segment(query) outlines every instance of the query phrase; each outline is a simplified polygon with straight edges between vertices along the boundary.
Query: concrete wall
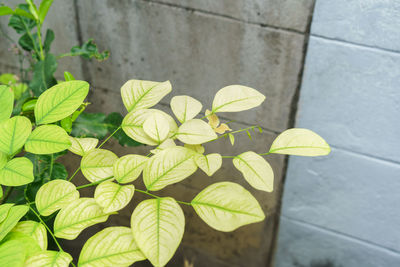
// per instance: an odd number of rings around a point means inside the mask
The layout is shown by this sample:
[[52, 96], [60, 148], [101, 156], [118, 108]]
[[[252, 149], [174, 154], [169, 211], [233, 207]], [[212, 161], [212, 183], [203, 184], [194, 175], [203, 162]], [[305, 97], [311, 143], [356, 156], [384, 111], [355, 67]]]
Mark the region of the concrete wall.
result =
[[[236, 120], [235, 129], [258, 123], [265, 130], [262, 135], [256, 134], [251, 142], [245, 135], [238, 137], [234, 148], [226, 140], [207, 148], [211, 151], [221, 151], [226, 155], [237, 154], [251, 149], [260, 152], [265, 152], [277, 134], [291, 125], [293, 110], [302, 70], [307, 27], [313, 6], [313, 0], [249, 0], [193, 1], [171, 0], [84, 0], [66, 1], [56, 0], [46, 24], [54, 28], [56, 35], [53, 53], [66, 52], [72, 46], [93, 37], [102, 49], [110, 49], [111, 59], [101, 63], [83, 61], [79, 59], [61, 59], [58, 76], [66, 69], [78, 77], [90, 81], [92, 88], [89, 99], [93, 104], [88, 110], [107, 112], [117, 111], [125, 112], [119, 94], [119, 89], [126, 80], [134, 78], [161, 81], [169, 79], [173, 83], [174, 94], [189, 94], [202, 101], [205, 107], [210, 107], [213, 96], [218, 89], [230, 84], [244, 84], [258, 89], [268, 97], [262, 108], [228, 117]], [[268, 266], [273, 254], [274, 240], [277, 224], [285, 160], [283, 156], [271, 156], [270, 162], [276, 173], [275, 192], [270, 194], [252, 190], [228, 160], [212, 179], [199, 172], [179, 185], [167, 187], [164, 192], [182, 200], [188, 201], [205, 186], [216, 181], [231, 180], [238, 182], [253, 192], [268, 215], [268, 219], [264, 222], [241, 228], [233, 233], [222, 233], [213, 230], [198, 218], [190, 208], [184, 208], [187, 220], [186, 229], [182, 245], [170, 266], [182, 266], [182, 258], [186, 257], [194, 261], [194, 266]], [[6, 53], [7, 43], [2, 39], [0, 43], [0, 71], [16, 70], [17, 64], [14, 58]], [[111, 218], [109, 225], [129, 225], [130, 214], [142, 196], [136, 194], [133, 203], [118, 215]], [[125, 153], [145, 153], [148, 148], [120, 148], [112, 142], [108, 147], [116, 151], [119, 156]], [[77, 239], [83, 243], [100, 225], [86, 231]], [[79, 158], [71, 156], [68, 161], [72, 171], [79, 163]], [[69, 250], [76, 254], [77, 243], [65, 242]], [[159, 107], [167, 110], [170, 96], [164, 99]], [[6, 25], [6, 20], [1, 18], [1, 26]], [[15, 5], [17, 1], [4, 1]], [[77, 179], [80, 184], [85, 181]], [[88, 190], [87, 195], [93, 194]]]
[[400, 158], [399, 154], [400, 96], [399, 84], [400, 70], [400, 1], [377, 0], [373, 1], [357, 0], [317, 0], [314, 12], [296, 123], [298, 127], [310, 128], [325, 137], [333, 148], [330, 156], [319, 158], [290, 158], [284, 193], [276, 263], [276, 267], [335, 266], [357, 267], [362, 266], [400, 266], [400, 221], [398, 205], [400, 198]]

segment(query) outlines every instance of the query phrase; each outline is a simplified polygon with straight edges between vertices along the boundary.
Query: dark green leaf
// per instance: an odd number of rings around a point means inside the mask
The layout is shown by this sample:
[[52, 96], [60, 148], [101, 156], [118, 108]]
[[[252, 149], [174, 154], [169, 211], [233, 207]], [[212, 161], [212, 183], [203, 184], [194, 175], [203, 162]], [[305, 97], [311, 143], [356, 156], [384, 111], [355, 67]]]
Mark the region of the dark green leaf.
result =
[[104, 122], [105, 118], [106, 118], [105, 114], [101, 113], [82, 113], [75, 121], [73, 124], [71, 135], [77, 137], [94, 137], [99, 139], [103, 139], [107, 135], [108, 131], [108, 127], [112, 126]]
[[49, 29], [46, 32], [45, 40], [44, 41], [43, 48], [46, 53], [47, 54], [50, 50], [51, 44], [55, 38], [55, 35], [53, 30]]
[[89, 39], [88, 41], [81, 46], [75, 46], [71, 48], [71, 56], [81, 56], [86, 59], [90, 59], [94, 57], [95, 58], [100, 61], [107, 59], [109, 56], [109, 51], [104, 51], [100, 53], [98, 50], [97, 46], [94, 42], [93, 39]]
[[[105, 122], [109, 124], [108, 128], [109, 134], [113, 133], [121, 124], [123, 119], [123, 117], [120, 113], [114, 112], [109, 114], [105, 120]], [[121, 130], [116, 133], [115, 133], [113, 137], [117, 140], [118, 140], [119, 144], [123, 146], [138, 146], [142, 145], [142, 144], [132, 139], [126, 135], [124, 131]]]
[[19, 38], [18, 43], [23, 49], [30, 52], [31, 51], [35, 51], [35, 47], [39, 47], [39, 45], [38, 38], [36, 33], [32, 35], [31, 35], [35, 43], [35, 45], [33, 42], [31, 38], [28, 34], [29, 33], [25, 33]]
[[31, 30], [32, 28], [36, 26], [36, 22], [31, 15], [32, 18], [28, 18], [22, 15], [25, 14], [26, 16], [26, 14], [30, 15], [29, 12], [29, 6], [26, 4], [20, 4], [15, 11], [16, 14], [15, 14], [10, 17], [8, 26], [12, 27], [17, 33], [22, 34], [26, 33], [26, 32]]
[[53, 76], [57, 68], [57, 64], [56, 57], [52, 54], [47, 54], [44, 61], [40, 61], [35, 64], [33, 73], [33, 77], [29, 85], [30, 89], [33, 91], [35, 96], [38, 96], [53, 85], [57, 84], [57, 80]]

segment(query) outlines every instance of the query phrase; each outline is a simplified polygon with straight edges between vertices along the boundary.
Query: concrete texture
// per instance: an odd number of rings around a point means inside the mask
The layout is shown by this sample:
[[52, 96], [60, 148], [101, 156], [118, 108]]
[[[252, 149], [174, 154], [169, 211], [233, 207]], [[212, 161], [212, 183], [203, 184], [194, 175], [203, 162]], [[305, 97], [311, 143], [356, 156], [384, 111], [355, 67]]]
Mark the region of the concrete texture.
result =
[[[105, 0], [65, 1], [57, 0], [51, 9], [46, 24], [55, 30], [56, 38], [53, 48], [55, 54], [65, 53], [73, 46], [94, 37], [101, 50], [108, 49], [111, 53], [109, 60], [99, 63], [95, 61], [88, 62], [77, 58], [60, 60], [57, 78], [62, 78], [62, 72], [68, 70], [78, 78], [87, 80], [92, 84], [89, 99], [92, 104], [87, 111], [108, 113], [115, 111], [125, 113], [119, 93], [121, 85], [128, 79], [171, 80], [174, 92], [162, 101], [158, 108], [169, 112], [169, 102], [172, 95], [185, 94], [192, 95], [204, 104], [204, 110], [210, 107], [214, 95], [218, 89], [231, 84], [241, 84], [256, 88], [266, 95], [267, 99], [263, 106], [248, 112], [232, 114], [221, 114], [222, 118], [237, 121], [232, 125], [236, 129], [255, 124], [262, 125], [264, 134], [253, 134], [253, 142], [245, 133], [237, 136], [234, 148], [227, 140], [221, 140], [217, 145], [207, 145], [208, 152], [218, 151], [225, 155], [234, 155], [250, 150], [266, 152], [278, 132], [290, 127], [293, 103], [299, 86], [306, 39], [306, 31], [314, 0], [259, 1], [183, 1]], [[279, 210], [285, 161], [284, 156], [274, 155], [268, 158], [275, 172], [275, 193], [267, 193], [251, 189], [229, 159], [224, 161], [224, 167], [211, 178], [199, 171], [179, 185], [169, 186], [159, 195], [171, 195], [180, 200], [189, 201], [201, 190], [210, 184], [219, 181], [236, 181], [251, 191], [259, 201], [267, 216], [266, 221], [241, 228], [231, 233], [221, 233], [210, 228], [198, 217], [190, 207], [184, 207], [186, 218], [186, 229], [182, 245], [168, 266], [182, 266], [184, 257], [194, 262], [194, 266], [269, 266], [272, 261]], [[107, 223], [94, 226], [84, 231], [76, 241], [62, 241], [67, 250], [77, 258], [83, 242], [100, 229], [112, 225], [129, 225], [131, 212], [143, 196], [136, 194], [132, 203], [117, 216], [112, 216]], [[18, 66], [14, 58], [5, 53], [8, 44], [0, 40], [0, 72], [14, 70]], [[149, 147], [123, 148], [113, 142], [106, 146], [121, 156], [127, 153], [138, 153], [147, 154]], [[79, 158], [69, 154], [64, 160], [71, 174], [79, 164]], [[81, 176], [74, 180], [78, 185], [88, 183]], [[5, 1], [13, 7], [19, 0]], [[5, 30], [6, 20], [1, 17], [1, 24]], [[93, 196], [93, 192], [88, 190], [82, 195]], [[150, 266], [147, 261], [134, 266]], [[136, 187], [143, 188], [139, 180]]]
[[174, 5], [191, 9], [197, 12], [201, 12], [225, 16], [231, 18], [257, 24], [272, 26], [279, 28], [283, 28], [295, 31], [305, 32], [307, 25], [307, 21], [312, 12], [313, 0], [283, 0], [279, 1], [273, 0], [219, 0], [221, 1], [205, 0], [200, 1], [196, 0], [152, 0], [151, 2]]
[[311, 30], [312, 34], [322, 36], [333, 39], [337, 39], [352, 43], [362, 44], [363, 46], [367, 46], [396, 51], [400, 51], [400, 30], [398, 26], [400, 22], [400, 1], [396, 0], [338, 0], [334, 1], [324, 0], [320, 0], [316, 2], [312, 26]]
[[286, 178], [276, 263], [276, 267], [331, 266], [400, 266], [400, 220], [398, 214], [400, 161], [398, 140], [400, 103], [400, 93], [398, 83], [400, 59], [398, 36], [400, 32], [398, 25], [400, 10], [400, 1], [337, 1], [317, 0], [312, 25], [298, 107], [296, 126], [312, 129], [325, 138], [333, 147], [331, 155], [318, 158], [291, 157]]
[[277, 266], [282, 267], [381, 267], [398, 266], [400, 261], [400, 255], [389, 250], [385, 249], [348, 237], [338, 235], [329, 231], [284, 217], [282, 217], [280, 223], [279, 249], [276, 256]]

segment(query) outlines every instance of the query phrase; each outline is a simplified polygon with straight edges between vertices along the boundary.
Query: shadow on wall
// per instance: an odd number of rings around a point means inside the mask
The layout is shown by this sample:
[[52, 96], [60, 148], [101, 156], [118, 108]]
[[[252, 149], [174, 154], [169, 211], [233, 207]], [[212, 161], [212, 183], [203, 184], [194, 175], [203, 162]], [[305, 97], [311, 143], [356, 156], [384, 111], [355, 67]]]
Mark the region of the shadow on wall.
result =
[[298, 267], [344, 267], [341, 265], [336, 265], [333, 260], [329, 259], [326, 259], [322, 260], [312, 260], [309, 265], [304, 265], [300, 263], [295, 260], [293, 262], [293, 266]]

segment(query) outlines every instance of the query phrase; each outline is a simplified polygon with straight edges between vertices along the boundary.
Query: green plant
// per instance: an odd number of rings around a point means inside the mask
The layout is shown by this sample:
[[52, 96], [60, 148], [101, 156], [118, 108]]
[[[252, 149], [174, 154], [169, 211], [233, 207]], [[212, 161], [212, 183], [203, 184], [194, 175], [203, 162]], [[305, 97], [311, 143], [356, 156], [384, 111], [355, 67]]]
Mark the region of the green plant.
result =
[[[70, 52], [55, 56], [51, 51], [52, 44], [55, 39], [55, 33], [50, 27], [43, 36], [41, 30], [47, 14], [54, 0], [42, 0], [38, 8], [32, 0], [27, 0], [25, 4], [19, 4], [14, 10], [7, 6], [0, 5], [0, 15], [10, 15], [8, 26], [20, 36], [16, 42], [2, 30], [3, 35], [11, 44], [11, 52], [18, 57], [19, 67], [18, 75], [11, 73], [4, 73], [0, 75], [0, 84], [9, 85], [14, 95], [15, 103], [12, 114], [26, 117], [33, 121], [34, 117], [33, 110], [39, 96], [47, 90], [58, 83], [55, 77], [55, 73], [61, 59], [70, 56], [78, 56], [89, 60], [93, 58], [101, 61], [107, 59], [109, 55], [108, 51], [100, 52], [91, 38], [80, 46], [72, 46]], [[87, 113], [83, 111], [89, 103], [81, 103], [77, 111], [56, 123], [74, 137], [95, 137], [101, 140], [117, 129], [122, 120], [122, 115], [114, 112], [108, 115], [101, 113]], [[34, 182], [26, 186], [7, 191], [5, 199], [11, 198], [14, 203], [25, 203], [24, 192], [33, 199], [39, 187], [46, 182], [55, 178], [65, 179], [69, 176], [65, 167], [56, 160], [65, 153], [61, 152], [56, 154], [40, 155], [29, 153], [25, 155], [34, 165]], [[140, 144], [127, 137], [122, 131], [114, 135], [121, 145], [128, 146], [136, 146]], [[64, 77], [66, 81], [74, 80], [73, 75], [66, 71]]]
[[[0, 113], [0, 184], [9, 187], [19, 186], [33, 182], [33, 164], [20, 153], [21, 149], [36, 155], [59, 153], [67, 149], [82, 157], [80, 166], [68, 180], [56, 179], [43, 184], [32, 201], [26, 194], [26, 205], [4, 204], [0, 206], [0, 266], [41, 266], [74, 266], [71, 256], [63, 250], [57, 238], [74, 240], [83, 229], [106, 220], [128, 204], [136, 192], [150, 197], [137, 205], [131, 217], [131, 227], [108, 227], [95, 234], [84, 244], [78, 260], [78, 266], [128, 266], [137, 261], [148, 259], [154, 266], [163, 266], [170, 260], [180, 243], [184, 232], [185, 220], [181, 205], [190, 205], [205, 223], [217, 230], [227, 232], [248, 224], [262, 221], [266, 217], [256, 199], [241, 185], [227, 181], [214, 183], [201, 191], [195, 198], [188, 202], [168, 197], [159, 197], [153, 193], [187, 178], [199, 168], [211, 177], [221, 166], [224, 158], [232, 159], [234, 166], [242, 173], [245, 180], [254, 188], [268, 192], [273, 190], [274, 171], [264, 157], [273, 153], [306, 156], [317, 156], [330, 154], [330, 147], [320, 136], [310, 130], [297, 128], [286, 130], [275, 139], [268, 152], [259, 154], [249, 151], [234, 156], [222, 155], [218, 153], [206, 154], [202, 144], [217, 141], [226, 136], [234, 146], [235, 134], [261, 129], [257, 126], [232, 131], [227, 124], [219, 124], [218, 112], [238, 112], [259, 106], [266, 98], [253, 88], [237, 85], [227, 86], [217, 92], [213, 101], [211, 111], [207, 110], [205, 116], [198, 116], [203, 107], [199, 101], [189, 96], [174, 96], [171, 101], [171, 108], [180, 125], [176, 123], [174, 118], [165, 112], [151, 108], [172, 90], [170, 82], [158, 82], [130, 80], [121, 87], [122, 100], [128, 112], [121, 124], [100, 146], [95, 138], [73, 138], [61, 127], [55, 124], [74, 113], [82, 104], [89, 91], [89, 84], [83, 81], [68, 81], [57, 84], [39, 96], [34, 108], [34, 122], [23, 116], [10, 117], [13, 104], [13, 94], [8, 86], [0, 86], [0, 98], [2, 109]], [[131, 154], [119, 158], [112, 152], [101, 148], [107, 140], [122, 130], [132, 139], [154, 147], [147, 156]], [[90, 183], [77, 187], [71, 182], [79, 170]], [[93, 198], [80, 198], [79, 189], [96, 186]], [[59, 251], [47, 250], [46, 229], [57, 245]], [[138, 189], [132, 184], [142, 174], [146, 189]], [[35, 220], [20, 220], [29, 210], [36, 216]], [[48, 219], [55, 215], [54, 226], [48, 225]]]

